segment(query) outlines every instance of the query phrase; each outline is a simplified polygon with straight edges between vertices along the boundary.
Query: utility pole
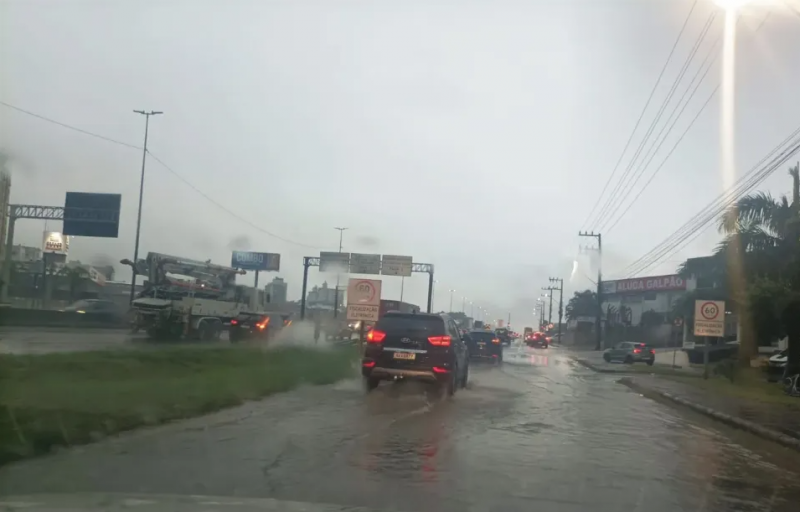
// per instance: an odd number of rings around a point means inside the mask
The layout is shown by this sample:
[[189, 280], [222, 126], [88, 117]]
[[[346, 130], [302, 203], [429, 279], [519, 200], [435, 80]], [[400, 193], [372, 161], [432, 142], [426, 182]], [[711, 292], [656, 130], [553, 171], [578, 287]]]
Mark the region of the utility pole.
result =
[[558, 341], [560, 344], [563, 343], [561, 326], [562, 322], [563, 306], [563, 279], [550, 277], [549, 280], [552, 283], [559, 283], [558, 289], [560, 293], [559, 295], [558, 316]]
[[462, 313], [466, 314], [465, 313], [465, 309], [467, 296], [462, 296]]
[[146, 163], [147, 147], [149, 127], [149, 120], [151, 116], [164, 114], [160, 111], [153, 111], [135, 110], [132, 112], [145, 116], [146, 120], [145, 128], [143, 152], [138, 208], [133, 264], [132, 267], [132, 274], [129, 303], [132, 303], [134, 299], [137, 276], [138, 264], [138, 257], [140, 237], [143, 199], [143, 193]]
[[[337, 273], [337, 277], [334, 298], [335, 303], [334, 306], [334, 318], [338, 318], [339, 294], [340, 279], [340, 275], [341, 274]], [[344, 227], [335, 227], [334, 229], [338, 230], [340, 234], [339, 243], [339, 247], [338, 252], [341, 254], [342, 250], [343, 232], [350, 228]]]
[[596, 238], [598, 243], [598, 267], [597, 290], [596, 294], [597, 298], [596, 319], [595, 325], [596, 333], [596, 343], [595, 350], [602, 350], [602, 236], [600, 233], [588, 232], [579, 232], [579, 236], [586, 237]]
[[542, 290], [547, 291], [548, 291], [549, 301], [549, 305], [548, 324], [552, 323], [553, 296], [552, 291], [557, 290], [559, 289], [554, 287], [550, 286], [552, 287], [543, 287]]
[[453, 295], [456, 290], [454, 289], [450, 289], [450, 303], [449, 312], [452, 313], [453, 311]]

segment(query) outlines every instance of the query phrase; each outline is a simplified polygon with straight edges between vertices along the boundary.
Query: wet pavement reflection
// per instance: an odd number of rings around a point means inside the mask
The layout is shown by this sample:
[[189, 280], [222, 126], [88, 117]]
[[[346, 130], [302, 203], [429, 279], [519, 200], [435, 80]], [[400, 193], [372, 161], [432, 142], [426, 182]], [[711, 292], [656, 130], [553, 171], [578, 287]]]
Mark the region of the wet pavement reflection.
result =
[[145, 431], [0, 469], [1, 494], [85, 491], [253, 496], [405, 511], [685, 511], [746, 511], [797, 512], [800, 502], [800, 457], [793, 453], [643, 397], [616, 383], [616, 378], [577, 366], [560, 349], [530, 349], [515, 346], [507, 349], [502, 367], [474, 364], [469, 386], [451, 399], [433, 401], [419, 384], [383, 385], [367, 396], [355, 380], [328, 387], [306, 388], [210, 416]]

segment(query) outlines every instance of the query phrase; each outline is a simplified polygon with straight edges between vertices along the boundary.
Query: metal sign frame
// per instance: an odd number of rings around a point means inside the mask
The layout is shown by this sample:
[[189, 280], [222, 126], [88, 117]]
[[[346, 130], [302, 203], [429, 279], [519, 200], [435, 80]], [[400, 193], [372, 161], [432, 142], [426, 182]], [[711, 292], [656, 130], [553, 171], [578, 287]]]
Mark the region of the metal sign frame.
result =
[[[301, 298], [301, 303], [300, 320], [305, 319], [308, 278], [308, 272], [310, 267], [319, 267], [320, 257], [303, 257], [303, 276]], [[434, 279], [434, 265], [425, 263], [412, 263], [412, 273], [428, 273], [428, 279], [427, 312], [431, 314], [432, 308], [432, 303]]]
[[[2, 289], [0, 289], [0, 301], [7, 303], [12, 262], [11, 258], [13, 249], [16, 223], [17, 219], [52, 220], [63, 220], [66, 207], [18, 204], [11, 204], [9, 208], [9, 214], [8, 227], [6, 235], [6, 249], [4, 255], [2, 274]], [[117, 221], [119, 217], [119, 211], [76, 208], [70, 208], [71, 212], [82, 217], [84, 222], [91, 222], [108, 223], [110, 217], [116, 216]]]

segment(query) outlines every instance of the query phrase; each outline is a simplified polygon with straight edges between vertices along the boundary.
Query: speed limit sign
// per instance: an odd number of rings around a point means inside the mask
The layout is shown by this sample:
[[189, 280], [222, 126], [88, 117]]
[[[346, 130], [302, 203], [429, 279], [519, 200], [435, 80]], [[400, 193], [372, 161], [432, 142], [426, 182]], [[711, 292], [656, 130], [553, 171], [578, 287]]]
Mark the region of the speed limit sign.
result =
[[724, 337], [725, 328], [725, 301], [696, 300], [695, 306], [694, 325], [694, 336], [700, 336]]

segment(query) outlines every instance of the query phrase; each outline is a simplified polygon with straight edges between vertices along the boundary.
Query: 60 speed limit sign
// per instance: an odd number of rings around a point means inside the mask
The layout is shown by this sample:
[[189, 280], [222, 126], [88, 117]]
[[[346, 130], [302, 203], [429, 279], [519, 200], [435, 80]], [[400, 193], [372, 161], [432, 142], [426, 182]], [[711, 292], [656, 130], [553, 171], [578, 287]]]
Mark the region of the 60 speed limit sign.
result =
[[695, 306], [694, 325], [694, 336], [700, 336], [724, 337], [725, 328], [725, 301], [696, 300]]

